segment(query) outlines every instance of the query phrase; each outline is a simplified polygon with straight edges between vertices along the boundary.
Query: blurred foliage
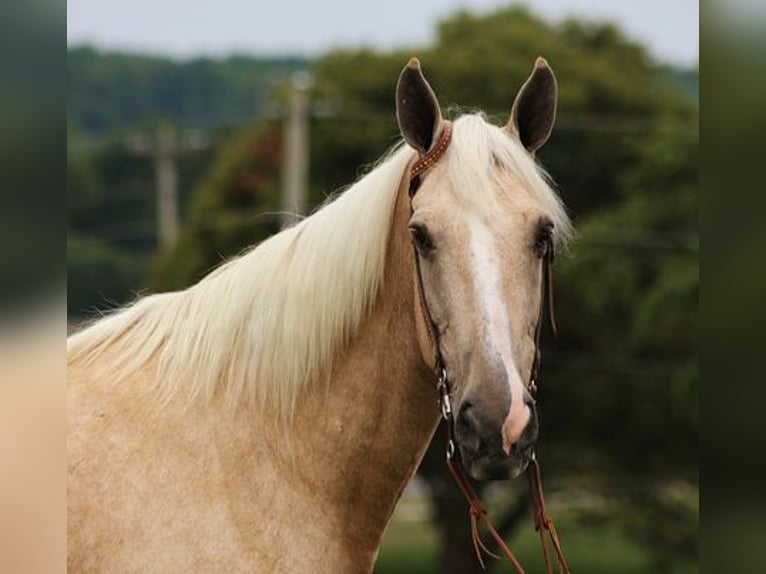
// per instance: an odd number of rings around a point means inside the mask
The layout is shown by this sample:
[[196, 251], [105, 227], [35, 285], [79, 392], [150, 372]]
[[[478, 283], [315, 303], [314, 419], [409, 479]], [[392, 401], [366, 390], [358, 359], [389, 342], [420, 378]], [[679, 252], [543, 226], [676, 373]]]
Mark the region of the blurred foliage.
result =
[[[92, 313], [94, 309], [123, 304], [132, 299], [133, 295], [147, 285], [147, 272], [157, 247], [156, 201], [154, 159], [149, 153], [132, 149], [127, 138], [119, 132], [112, 137], [97, 142], [70, 120], [67, 136], [67, 222], [70, 238], [67, 248], [68, 256], [68, 311], [73, 320]], [[210, 133], [210, 147], [180, 154], [176, 162], [179, 181], [179, 199], [182, 217], [195, 181], [199, 180], [206, 171], [220, 141], [226, 141], [229, 135], [225, 129]], [[106, 301], [99, 293], [98, 284], [91, 286], [73, 277], [74, 269], [74, 261], [92, 261], [93, 251], [98, 243], [98, 251], [103, 254], [102, 264], [107, 264], [108, 253], [121, 254], [108, 263], [116, 274], [129, 282], [117, 291], [110, 290], [110, 297]], [[153, 132], [142, 132], [148, 142], [153, 141]], [[76, 240], [70, 240], [73, 232]], [[121, 269], [123, 263], [129, 267]]]
[[763, 487], [763, 468], [760, 453], [766, 452], [766, 429], [763, 406], [766, 401], [766, 390], [759, 375], [764, 351], [763, 328], [765, 313], [766, 267], [759, 263], [766, 248], [766, 229], [762, 220], [766, 204], [762, 181], [762, 141], [766, 119], [766, 76], [755, 72], [766, 67], [766, 36], [763, 3], [741, 3], [735, 6], [718, 1], [705, 19], [702, 49], [711, 73], [706, 72], [706, 93], [711, 104], [706, 115], [706, 137], [716, 144], [705, 147], [705, 173], [702, 211], [706, 234], [704, 299], [705, 389], [705, 522], [714, 526], [704, 530], [705, 554], [709, 571], [766, 572], [766, 558], [762, 550], [766, 527], [766, 498]]
[[[569, 20], [555, 26], [518, 7], [480, 15], [460, 12], [439, 23], [434, 44], [417, 51], [398, 51], [342, 50], [328, 53], [313, 64], [313, 98], [322, 112], [311, 121], [311, 205], [318, 205], [328, 194], [349, 183], [397, 140], [393, 93], [397, 75], [410, 56], [417, 54], [448, 115], [457, 114], [456, 101], [486, 111], [496, 122], [505, 123], [516, 91], [528, 75], [535, 57], [543, 54], [557, 73], [560, 88], [559, 119], [550, 142], [541, 152], [541, 161], [554, 176], [580, 233], [570, 253], [560, 255], [557, 265], [557, 307], [560, 338], [555, 342], [544, 340], [540, 406], [542, 434], [539, 448], [550, 496], [567, 499], [580, 510], [571, 514], [559, 529], [565, 545], [588, 546], [576, 536], [580, 528], [620, 532], [642, 551], [641, 566], [607, 568], [602, 571], [693, 572], [697, 561], [698, 481], [698, 342], [699, 250], [697, 205], [699, 157], [697, 69], [674, 73], [652, 61], [643, 47], [626, 39], [614, 25]], [[277, 231], [281, 132], [272, 120], [261, 120], [220, 149], [212, 167], [192, 193], [179, 243], [156, 258], [150, 278], [153, 289], [176, 289], [193, 283], [219, 262]], [[447, 553], [473, 552], [468, 536], [455, 536], [453, 530], [466, 522], [464, 502], [456, 497], [443, 470], [443, 451], [438, 438], [420, 470], [432, 486], [442, 550], [442, 572], [470, 572]], [[151, 166], [123, 158], [106, 171], [71, 160], [70, 184], [83, 204], [103, 206], [98, 211], [70, 209], [70, 220], [84, 227], [97, 211], [105, 229], [114, 231], [127, 212], [99, 194], [107, 173], [124, 172], [112, 181], [121, 186]], [[498, 515], [509, 537], [528, 516], [514, 517], [513, 506], [523, 500], [521, 483], [505, 484], [508, 513]], [[619, 553], [606, 540], [587, 551], [617, 562]], [[588, 571], [586, 554], [572, 549], [574, 571]], [[96, 165], [108, 166], [106, 149]]]
[[[183, 287], [194, 283], [229, 256], [268, 237], [279, 230], [277, 211], [279, 204], [279, 168], [281, 161], [278, 130], [273, 126], [264, 125], [244, 132], [223, 148], [210, 171], [196, 191], [190, 204], [186, 224], [178, 241], [169, 249], [159, 254], [153, 268], [152, 287], [160, 291]], [[256, 218], [255, 212], [266, 212]]]
[[179, 125], [205, 128], [240, 124], [251, 120], [261, 112], [268, 93], [293, 72], [309, 68], [308, 59], [297, 57], [273, 57], [231, 56], [225, 59], [198, 58], [181, 62], [166, 57], [103, 52], [85, 46], [68, 49], [67, 58], [68, 113], [75, 123], [91, 134], [104, 135], [116, 129], [153, 120], [171, 120]]
[[133, 290], [134, 286], [142, 283], [146, 277], [145, 261], [130, 252], [114, 247], [105, 242], [70, 234], [67, 241], [68, 255], [67, 262], [68, 290], [67, 305], [73, 316], [119, 306], [121, 302], [128, 301], [139, 295]]
[[[176, 164], [179, 180], [179, 202], [183, 221], [191, 192], [208, 169], [212, 158], [232, 135], [230, 126], [246, 124], [264, 112], [269, 94], [278, 93], [285, 78], [296, 71], [306, 69], [310, 64], [305, 58], [232, 56], [224, 59], [201, 58], [181, 62], [165, 57], [105, 52], [87, 47], [74, 47], [67, 51], [68, 101], [67, 207], [68, 227], [80, 239], [69, 242], [68, 250], [71, 261], [91, 261], [97, 243], [100, 254], [120, 254], [110, 264], [117, 275], [133, 283], [110, 293], [116, 299], [107, 301], [94, 289], [75, 279], [69, 281], [69, 312], [74, 318], [91, 313], [93, 309], [125, 302], [148, 282], [146, 271], [157, 246], [155, 176], [152, 155], [145, 150], [135, 149], [135, 139], [152, 145], [158, 125], [169, 122], [183, 136], [185, 128], [201, 130], [208, 144], [199, 150], [179, 154]], [[78, 273], [70, 262], [68, 274]], [[211, 266], [221, 259], [211, 257], [209, 261]]]
[[580, 236], [572, 257], [563, 259], [560, 269], [559, 310], [562, 336], [551, 355], [542, 401], [546, 455], [563, 479], [568, 474], [607, 496], [631, 533], [652, 549], [653, 572], [674, 572], [680, 563], [696, 560], [698, 523], [699, 399], [698, 309], [699, 287], [697, 211], [699, 138], [669, 124], [666, 129], [647, 134], [639, 144], [639, 162], [620, 177], [625, 199], [580, 218], [578, 225]]

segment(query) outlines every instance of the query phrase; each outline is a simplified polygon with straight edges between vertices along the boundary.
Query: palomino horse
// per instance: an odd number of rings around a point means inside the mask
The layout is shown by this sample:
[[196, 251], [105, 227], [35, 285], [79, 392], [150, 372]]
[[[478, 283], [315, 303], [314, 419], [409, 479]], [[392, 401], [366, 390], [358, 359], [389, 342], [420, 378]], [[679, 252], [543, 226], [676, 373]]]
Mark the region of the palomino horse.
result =
[[[507, 125], [491, 126], [482, 115], [464, 115], [452, 123], [443, 120], [437, 100], [414, 58], [403, 70], [397, 86], [397, 117], [404, 142], [342, 195], [306, 219], [224, 265], [185, 291], [150, 295], [69, 338], [69, 436], [68, 561], [72, 572], [249, 572], [320, 573], [371, 572], [385, 527], [404, 488], [416, 469], [439, 421], [428, 327], [418, 299], [418, 273], [452, 386], [457, 443], [464, 464], [474, 478], [516, 477], [526, 466], [537, 432], [537, 416], [526, 385], [535, 354], [535, 333], [541, 306], [543, 251], [553, 236], [565, 241], [571, 228], [563, 207], [532, 156], [551, 133], [556, 107], [556, 82], [549, 65], [540, 58], [514, 101]], [[452, 129], [452, 141], [422, 177], [418, 193], [410, 201], [408, 185], [413, 164], [439, 144], [445, 129]]]

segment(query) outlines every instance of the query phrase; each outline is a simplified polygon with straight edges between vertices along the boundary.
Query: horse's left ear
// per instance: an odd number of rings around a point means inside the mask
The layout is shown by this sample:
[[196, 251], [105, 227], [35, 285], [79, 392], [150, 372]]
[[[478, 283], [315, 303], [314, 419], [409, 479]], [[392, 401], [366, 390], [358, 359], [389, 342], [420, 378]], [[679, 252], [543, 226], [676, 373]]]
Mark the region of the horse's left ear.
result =
[[426, 154], [437, 140], [441, 129], [442, 119], [439, 103], [434, 92], [423, 75], [418, 58], [412, 58], [400, 74], [396, 89], [396, 113], [400, 132], [407, 143], [422, 154]]
[[532, 73], [520, 89], [513, 104], [510, 118], [506, 127], [510, 132], [517, 136], [527, 150], [532, 154], [547, 141], [552, 131], [555, 120], [557, 104], [557, 82], [553, 71], [545, 59], [538, 57]]

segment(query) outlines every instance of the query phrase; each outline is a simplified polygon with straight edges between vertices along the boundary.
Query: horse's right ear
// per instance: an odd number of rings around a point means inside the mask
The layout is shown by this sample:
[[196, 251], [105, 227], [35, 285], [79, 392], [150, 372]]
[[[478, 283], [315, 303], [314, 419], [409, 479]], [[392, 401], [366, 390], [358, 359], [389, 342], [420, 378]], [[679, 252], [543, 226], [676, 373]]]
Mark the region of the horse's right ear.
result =
[[402, 71], [399, 77], [396, 90], [396, 114], [400, 131], [405, 141], [422, 154], [426, 154], [437, 139], [442, 123], [441, 111], [435, 94], [423, 75], [418, 58], [412, 58]]

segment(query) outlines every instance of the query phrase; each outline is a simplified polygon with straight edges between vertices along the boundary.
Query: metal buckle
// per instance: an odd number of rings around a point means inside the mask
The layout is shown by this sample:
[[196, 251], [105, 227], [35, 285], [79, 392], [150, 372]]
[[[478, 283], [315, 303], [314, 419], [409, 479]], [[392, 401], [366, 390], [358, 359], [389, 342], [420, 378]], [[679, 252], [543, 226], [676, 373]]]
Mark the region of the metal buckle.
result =
[[450, 439], [447, 444], [446, 455], [447, 459], [450, 460], [454, 459], [455, 455], [455, 445], [454, 440]]
[[447, 374], [446, 369], [442, 367], [437, 383], [437, 389], [439, 392], [439, 405], [443, 419], [448, 420], [452, 418], [452, 411], [449, 387], [447, 379]]

